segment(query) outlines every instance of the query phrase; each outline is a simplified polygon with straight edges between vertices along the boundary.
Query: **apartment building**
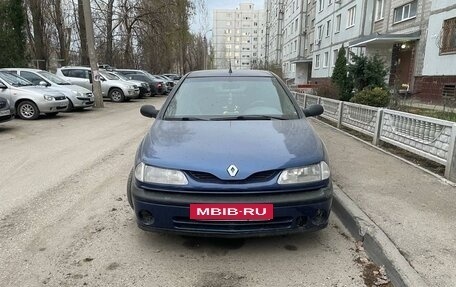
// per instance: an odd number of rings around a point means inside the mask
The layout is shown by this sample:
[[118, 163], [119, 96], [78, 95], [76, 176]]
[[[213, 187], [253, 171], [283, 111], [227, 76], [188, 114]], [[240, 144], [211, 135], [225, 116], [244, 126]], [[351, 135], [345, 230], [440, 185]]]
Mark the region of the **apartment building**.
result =
[[259, 35], [260, 25], [260, 21], [262, 10], [255, 10], [253, 3], [241, 3], [239, 7], [235, 9], [224, 9], [214, 10], [213, 22], [213, 31], [214, 65], [216, 69], [228, 69], [230, 62], [232, 69], [249, 69], [258, 64], [259, 58], [259, 52], [261, 44]]
[[441, 0], [432, 2], [427, 33], [427, 38], [424, 55], [421, 74], [416, 75], [415, 80], [415, 91], [422, 100], [430, 102], [454, 101], [456, 98], [456, 2], [453, 0]]
[[266, 46], [265, 57], [265, 61], [267, 65], [281, 65], [282, 61], [283, 36], [283, 31], [284, 9], [285, 0], [265, 0], [266, 22], [266, 32], [265, 38]]
[[[365, 24], [372, 21], [372, 13], [366, 12], [373, 10], [373, 1], [359, 0], [316, 0], [316, 10], [313, 55], [312, 82], [320, 83], [330, 80], [337, 58], [338, 52], [342, 45], [346, 48], [349, 48], [351, 42], [363, 37], [363, 36], [371, 34], [371, 27]], [[363, 53], [365, 49], [352, 46], [349, 51], [359, 54]]]

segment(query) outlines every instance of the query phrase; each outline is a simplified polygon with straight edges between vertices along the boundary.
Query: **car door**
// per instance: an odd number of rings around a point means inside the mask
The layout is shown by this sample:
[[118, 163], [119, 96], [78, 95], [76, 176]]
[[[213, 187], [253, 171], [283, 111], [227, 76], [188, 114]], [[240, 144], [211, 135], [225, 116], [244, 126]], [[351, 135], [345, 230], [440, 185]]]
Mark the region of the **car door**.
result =
[[7, 87], [6, 83], [4, 83], [0, 78], [0, 97], [4, 98], [10, 101], [10, 105], [14, 105], [14, 104], [11, 97], [11, 89]]
[[88, 70], [82, 69], [62, 69], [62, 73], [71, 81], [71, 83], [76, 85], [81, 86], [87, 89], [92, 90], [92, 85], [90, 82], [90, 74]]

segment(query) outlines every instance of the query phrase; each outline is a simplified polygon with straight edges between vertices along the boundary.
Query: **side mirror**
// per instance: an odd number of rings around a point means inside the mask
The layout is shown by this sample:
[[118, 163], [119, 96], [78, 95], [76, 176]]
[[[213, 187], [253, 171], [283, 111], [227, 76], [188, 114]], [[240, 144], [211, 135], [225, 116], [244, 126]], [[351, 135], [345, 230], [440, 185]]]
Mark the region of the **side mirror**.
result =
[[39, 85], [45, 87], [50, 86], [47, 82], [43, 81], [41, 81], [40, 80]]
[[156, 118], [159, 112], [154, 106], [150, 105], [144, 105], [140, 108], [140, 112], [143, 116], [151, 118]]
[[307, 108], [303, 109], [303, 111], [306, 117], [313, 117], [318, 116], [322, 114], [323, 114], [324, 110], [323, 106], [319, 104], [315, 104], [313, 105], [312, 105]]

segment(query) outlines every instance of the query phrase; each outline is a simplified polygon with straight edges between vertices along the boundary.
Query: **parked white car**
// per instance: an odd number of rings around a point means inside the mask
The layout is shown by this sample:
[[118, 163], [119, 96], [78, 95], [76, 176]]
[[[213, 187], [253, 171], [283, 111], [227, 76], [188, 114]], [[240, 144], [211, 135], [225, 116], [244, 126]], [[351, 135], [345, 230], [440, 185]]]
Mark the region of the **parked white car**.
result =
[[74, 85], [63, 79], [47, 71], [37, 69], [21, 68], [9, 68], [5, 69], [1, 69], [0, 71], [6, 71], [20, 76], [28, 80], [34, 84], [37, 85], [43, 86], [56, 91], [61, 92], [68, 98], [69, 102], [68, 106], [67, 111], [70, 111], [74, 109], [80, 109], [92, 107], [94, 104], [94, 99], [93, 95], [91, 91], [83, 87], [76, 85]]
[[[138, 86], [131, 83], [126, 82], [118, 80], [114, 77], [110, 75], [106, 72], [100, 70], [100, 77], [102, 93], [103, 97], [108, 97], [114, 102], [121, 102], [126, 101], [130, 99], [138, 97], [140, 91]], [[70, 66], [57, 69], [56, 75], [66, 80], [75, 85], [78, 85], [88, 89], [92, 90], [91, 71], [90, 67], [81, 67]]]
[[36, 86], [29, 81], [19, 76], [0, 71], [0, 97], [2, 97], [10, 100], [10, 104], [14, 107], [17, 115], [24, 120], [34, 120], [38, 118], [41, 113], [43, 113], [49, 116], [55, 116], [60, 112], [66, 110], [69, 102], [64, 94], [44, 87]]

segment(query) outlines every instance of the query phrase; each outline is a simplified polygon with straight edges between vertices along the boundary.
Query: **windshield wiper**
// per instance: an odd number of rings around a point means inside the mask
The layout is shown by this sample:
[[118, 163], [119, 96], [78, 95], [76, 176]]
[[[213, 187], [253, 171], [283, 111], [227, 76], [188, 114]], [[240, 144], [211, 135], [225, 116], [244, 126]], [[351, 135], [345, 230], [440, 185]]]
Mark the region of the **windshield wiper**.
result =
[[206, 121], [209, 120], [205, 118], [193, 117], [168, 117], [164, 119], [166, 120], [177, 121]]
[[62, 83], [58, 83], [58, 85], [71, 85], [71, 83], [68, 83], [64, 82]]
[[283, 116], [265, 115], [238, 115], [236, 116], [230, 116], [222, 117], [212, 118], [209, 120], [220, 121], [225, 121], [244, 120], [285, 120], [289, 118]]

